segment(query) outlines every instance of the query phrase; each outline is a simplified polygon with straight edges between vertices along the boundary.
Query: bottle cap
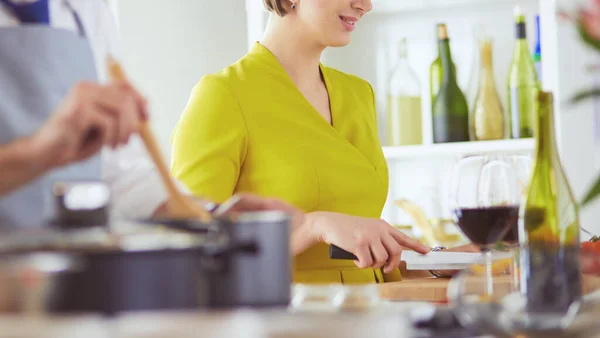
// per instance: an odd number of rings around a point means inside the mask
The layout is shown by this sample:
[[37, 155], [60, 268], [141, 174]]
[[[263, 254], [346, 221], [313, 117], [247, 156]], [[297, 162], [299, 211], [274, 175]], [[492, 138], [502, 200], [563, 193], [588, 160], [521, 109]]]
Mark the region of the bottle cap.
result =
[[524, 13], [522, 9], [518, 4], [514, 9], [514, 13], [515, 19], [517, 23], [525, 23], [525, 17]]
[[446, 24], [442, 23], [440, 23], [437, 25], [438, 35], [438, 39], [441, 40], [448, 39], [448, 32]]

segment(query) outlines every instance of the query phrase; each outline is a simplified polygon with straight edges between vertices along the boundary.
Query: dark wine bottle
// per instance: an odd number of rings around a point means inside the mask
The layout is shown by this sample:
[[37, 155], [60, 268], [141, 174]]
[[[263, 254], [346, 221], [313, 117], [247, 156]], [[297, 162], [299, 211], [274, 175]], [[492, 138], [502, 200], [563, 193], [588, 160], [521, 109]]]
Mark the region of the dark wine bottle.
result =
[[440, 58], [442, 62], [443, 79], [441, 87], [437, 96], [436, 96], [432, 114], [433, 118], [433, 129], [434, 143], [456, 142], [469, 141], [469, 109], [465, 97], [458, 84], [456, 78], [456, 72], [453, 63], [450, 46], [450, 42], [446, 25], [440, 24], [438, 28], [439, 52]]

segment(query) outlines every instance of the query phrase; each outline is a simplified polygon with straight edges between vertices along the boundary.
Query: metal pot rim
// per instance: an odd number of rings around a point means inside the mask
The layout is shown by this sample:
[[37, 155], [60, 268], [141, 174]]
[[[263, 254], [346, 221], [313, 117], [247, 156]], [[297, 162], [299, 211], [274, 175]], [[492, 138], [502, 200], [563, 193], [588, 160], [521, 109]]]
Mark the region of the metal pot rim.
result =
[[45, 232], [38, 238], [29, 238], [24, 234], [17, 233], [12, 237], [4, 238], [4, 241], [0, 241], [0, 257], [40, 252], [85, 254], [86, 252], [95, 253], [141, 252], [156, 251], [188, 250], [201, 248], [207, 245], [222, 245], [227, 242], [226, 236], [220, 235], [209, 236], [168, 230], [156, 229], [146, 232], [118, 234], [111, 233], [101, 229], [86, 229], [66, 233], [58, 231], [51, 231]]
[[73, 255], [68, 253], [56, 252], [26, 252], [24, 253], [20, 253], [0, 255], [0, 269], [15, 272], [22, 269], [29, 269], [41, 272], [47, 274], [57, 274], [77, 269], [80, 261]]
[[262, 222], [274, 222], [289, 221], [292, 217], [287, 213], [282, 211], [274, 210], [272, 211], [260, 211], [246, 212], [242, 213], [237, 217], [236, 221], [241, 223]]

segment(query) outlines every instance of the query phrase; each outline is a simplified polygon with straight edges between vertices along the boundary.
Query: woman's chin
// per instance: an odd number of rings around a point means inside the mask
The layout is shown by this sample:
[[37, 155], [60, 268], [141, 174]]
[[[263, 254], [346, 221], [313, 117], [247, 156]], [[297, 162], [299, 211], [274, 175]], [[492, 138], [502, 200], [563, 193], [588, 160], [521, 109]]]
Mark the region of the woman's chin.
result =
[[350, 42], [351, 41], [350, 36], [346, 36], [348, 37], [344, 37], [332, 38], [328, 40], [327, 46], [332, 47], [343, 47], [347, 46]]

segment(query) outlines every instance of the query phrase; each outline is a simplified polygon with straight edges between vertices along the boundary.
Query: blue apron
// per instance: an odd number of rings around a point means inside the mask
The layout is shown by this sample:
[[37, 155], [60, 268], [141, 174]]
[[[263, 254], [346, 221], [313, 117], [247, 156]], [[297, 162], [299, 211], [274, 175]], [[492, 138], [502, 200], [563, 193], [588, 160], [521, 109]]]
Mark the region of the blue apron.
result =
[[[71, 8], [73, 15], [78, 26], [78, 32], [74, 32], [50, 27], [47, 0], [25, 4], [14, 4], [8, 0], [0, 0], [0, 5], [12, 12], [23, 24], [19, 26], [0, 28], [0, 106], [0, 144], [7, 144], [19, 138], [34, 134], [48, 119], [73, 86], [79, 81], [98, 81], [93, 54], [78, 14]], [[101, 181], [101, 159], [98, 155], [85, 161], [54, 170], [0, 199], [0, 227], [41, 226], [57, 215], [52, 197], [52, 185], [58, 181]]]

